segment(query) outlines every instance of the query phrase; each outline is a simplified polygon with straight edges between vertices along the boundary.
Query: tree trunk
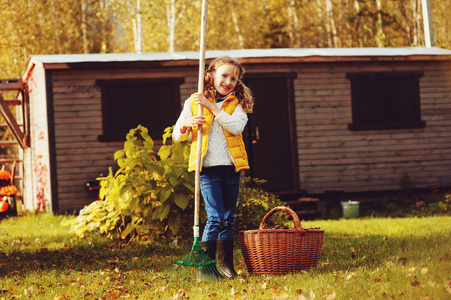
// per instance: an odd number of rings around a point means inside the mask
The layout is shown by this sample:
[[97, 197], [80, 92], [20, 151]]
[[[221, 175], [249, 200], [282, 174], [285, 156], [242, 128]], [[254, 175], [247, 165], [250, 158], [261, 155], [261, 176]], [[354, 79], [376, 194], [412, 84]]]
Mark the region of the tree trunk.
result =
[[381, 6], [381, 2], [380, 0], [376, 0], [377, 12], [377, 22], [376, 26], [377, 30], [376, 29], [376, 34], [375, 38], [377, 47], [384, 47], [384, 41], [385, 39], [383, 31], [382, 21]]
[[142, 13], [140, 0], [137, 0], [136, 9], [136, 29], [137, 35], [135, 47], [135, 52], [138, 53], [142, 53], [143, 34], [142, 31]]
[[322, 0], [317, 0], [317, 21], [318, 19], [317, 26], [317, 35], [319, 38], [318, 42], [317, 43], [318, 47], [323, 47], [323, 40], [322, 40], [324, 36], [323, 32], [323, 28], [322, 23], [323, 22], [322, 17], [322, 4], [321, 6]]
[[334, 20], [333, 15], [333, 11], [332, 0], [326, 0], [326, 29], [328, 42], [328, 46], [331, 47], [338, 47], [337, 36], [337, 34]]
[[235, 31], [238, 37], [239, 45], [241, 49], [244, 49], [244, 40], [239, 27], [238, 21], [235, 10], [235, 6], [232, 2], [231, 9], [231, 14], [234, 26]]
[[55, 42], [56, 53], [60, 54], [62, 53], [60, 43], [61, 42], [59, 38], [58, 30], [57, 20], [57, 13], [55, 7], [55, 0], [52, 0], [51, 3], [52, 11], [53, 19], [52, 17], [53, 26], [53, 30], [54, 34]]
[[81, 18], [82, 16], [82, 21], [81, 25], [82, 29], [82, 34], [83, 52], [86, 54], [90, 53], [89, 52], [88, 48], [87, 33], [87, 24], [86, 26], [87, 20], [86, 16], [87, 12], [87, 8], [86, 1], [88, 0], [81, 0], [81, 5], [82, 13]]
[[[363, 47], [362, 40], [360, 39], [359, 32], [360, 18], [357, 19], [357, 24], [355, 27], [354, 33], [355, 35], [355, 41], [357, 42], [357, 46], [359, 47]], [[360, 8], [359, 4], [357, 0], [354, 1], [354, 5], [355, 15], [357, 15], [358, 16], [360, 12]], [[351, 45], [354, 46], [356, 45]]]
[[101, 12], [100, 16], [101, 28], [102, 28], [101, 32], [102, 40], [101, 44], [100, 53], [107, 53], [107, 10], [106, 6], [107, 6], [106, 0], [101, 0], [100, 3]]
[[431, 4], [430, 0], [422, 0], [423, 18], [424, 28], [424, 32], [425, 46], [428, 47], [433, 47], [434, 45], [433, 27], [432, 20]]
[[300, 38], [299, 37], [299, 30], [300, 32], [299, 26], [299, 22], [296, 11], [296, 5], [295, 0], [290, 0], [290, 4], [288, 8], [289, 22], [289, 35], [292, 47], [299, 47], [301, 46], [299, 42]]
[[175, 28], [176, 24], [175, 9], [175, 0], [170, 0], [170, 6], [168, 11], [168, 15], [169, 35], [169, 52], [174, 52], [175, 50]]

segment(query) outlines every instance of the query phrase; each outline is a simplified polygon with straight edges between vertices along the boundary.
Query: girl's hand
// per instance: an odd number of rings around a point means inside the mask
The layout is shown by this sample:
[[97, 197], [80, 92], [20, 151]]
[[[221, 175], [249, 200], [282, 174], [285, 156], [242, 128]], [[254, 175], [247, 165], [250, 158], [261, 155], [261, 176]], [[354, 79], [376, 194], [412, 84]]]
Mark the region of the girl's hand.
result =
[[213, 106], [213, 102], [212, 104], [202, 93], [197, 93], [193, 94], [193, 99], [195, 104], [199, 105], [199, 104], [208, 109], [211, 110]]
[[201, 104], [203, 108], [204, 107], [209, 110], [216, 116], [221, 112], [221, 109], [216, 106], [216, 104], [210, 101], [201, 93], [194, 93], [193, 96], [194, 103], [197, 105]]
[[199, 125], [203, 125], [206, 122], [204, 117], [202, 116], [193, 116], [191, 117], [186, 119], [182, 121], [181, 127], [180, 130], [182, 134], [185, 134], [187, 129], [187, 128], [191, 128], [196, 127]]

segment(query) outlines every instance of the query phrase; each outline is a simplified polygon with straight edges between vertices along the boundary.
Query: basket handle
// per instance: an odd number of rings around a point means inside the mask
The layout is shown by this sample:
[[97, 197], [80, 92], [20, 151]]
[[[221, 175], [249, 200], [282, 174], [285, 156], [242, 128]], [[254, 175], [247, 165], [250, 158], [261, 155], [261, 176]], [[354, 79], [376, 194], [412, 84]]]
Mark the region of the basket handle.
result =
[[267, 229], [267, 222], [270, 217], [275, 213], [278, 211], [282, 211], [285, 212], [291, 216], [293, 220], [294, 224], [294, 228], [300, 231], [304, 231], [301, 226], [301, 223], [298, 216], [294, 211], [287, 207], [281, 206], [279, 206], [274, 208], [269, 212], [265, 215], [259, 228], [260, 229]]

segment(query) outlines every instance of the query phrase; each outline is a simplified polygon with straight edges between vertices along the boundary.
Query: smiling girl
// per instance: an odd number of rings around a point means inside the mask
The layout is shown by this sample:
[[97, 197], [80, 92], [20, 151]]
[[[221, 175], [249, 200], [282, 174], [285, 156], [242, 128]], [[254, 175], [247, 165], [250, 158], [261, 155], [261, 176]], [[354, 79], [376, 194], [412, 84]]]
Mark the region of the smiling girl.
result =
[[[223, 276], [228, 277], [238, 277], [233, 265], [233, 244], [235, 220], [235, 214], [240, 184], [240, 170], [249, 169], [247, 156], [242, 135], [248, 119], [246, 113], [251, 113], [254, 104], [253, 97], [249, 88], [245, 86], [241, 80], [245, 70], [237, 60], [223, 55], [213, 60], [206, 71], [204, 82], [204, 93], [196, 93], [186, 100], [182, 111], [173, 131], [173, 138], [176, 142], [185, 140], [192, 134], [192, 140], [189, 164], [189, 171], [194, 171], [196, 166], [197, 140], [197, 127], [202, 124], [202, 152], [200, 182], [201, 191], [208, 217], [203, 233], [201, 245], [205, 253], [213, 260], [217, 255], [217, 261]], [[203, 116], [198, 116], [198, 109], [199, 103], [203, 109]]]

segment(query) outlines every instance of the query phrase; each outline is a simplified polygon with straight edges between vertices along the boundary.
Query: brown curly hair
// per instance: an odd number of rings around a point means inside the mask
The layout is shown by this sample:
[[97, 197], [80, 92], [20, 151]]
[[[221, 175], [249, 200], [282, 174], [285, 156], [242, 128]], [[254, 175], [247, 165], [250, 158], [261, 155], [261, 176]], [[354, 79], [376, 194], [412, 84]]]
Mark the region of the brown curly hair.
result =
[[254, 103], [254, 98], [250, 89], [242, 82], [242, 78], [245, 72], [244, 68], [238, 60], [228, 56], [222, 56], [213, 60], [210, 64], [205, 73], [204, 84], [204, 93], [207, 97], [210, 93], [214, 93], [214, 74], [217, 69], [222, 65], [229, 64], [234, 66], [238, 69], [239, 73], [237, 84], [235, 90], [235, 95], [240, 102], [240, 103], [245, 113], [251, 113], [253, 109]]

